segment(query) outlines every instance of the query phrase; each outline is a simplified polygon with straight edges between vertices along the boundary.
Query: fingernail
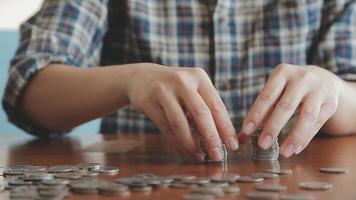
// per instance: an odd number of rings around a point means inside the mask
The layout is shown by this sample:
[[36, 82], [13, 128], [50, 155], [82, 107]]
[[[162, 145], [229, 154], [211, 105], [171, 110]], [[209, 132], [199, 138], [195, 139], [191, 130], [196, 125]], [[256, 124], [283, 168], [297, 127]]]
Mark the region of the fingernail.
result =
[[215, 147], [212, 151], [212, 156], [213, 160], [219, 161], [222, 160], [222, 153], [219, 149]]
[[298, 156], [299, 152], [300, 154], [303, 149], [301, 145], [300, 144], [295, 152], [296, 156], [297, 154]]
[[292, 144], [288, 144], [282, 151], [282, 152], [285, 157], [290, 157], [294, 152], [294, 146]]
[[196, 161], [200, 161], [198, 162], [204, 161], [204, 156], [202, 152], [198, 152], [194, 154], [194, 157]]
[[238, 144], [237, 139], [236, 140], [233, 136], [229, 141], [229, 149], [233, 151], [238, 149], [239, 148]]
[[245, 127], [244, 125], [242, 132], [247, 135], [250, 135], [253, 131], [254, 127], [254, 123], [250, 122], [249, 121], [246, 125]]
[[261, 148], [266, 149], [270, 147], [274, 141], [272, 137], [269, 135], [265, 135], [267, 136], [263, 137], [261, 142], [260, 145]]

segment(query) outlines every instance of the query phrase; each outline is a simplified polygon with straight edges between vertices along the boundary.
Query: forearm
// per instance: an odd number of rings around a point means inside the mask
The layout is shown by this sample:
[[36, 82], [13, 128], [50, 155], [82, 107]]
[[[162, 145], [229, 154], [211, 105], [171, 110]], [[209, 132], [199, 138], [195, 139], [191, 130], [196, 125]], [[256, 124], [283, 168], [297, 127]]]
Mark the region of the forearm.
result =
[[22, 114], [29, 120], [39, 126], [46, 129], [56, 131], [67, 130], [80, 124], [111, 113], [128, 104], [128, 100], [126, 90], [126, 81], [132, 72], [132, 67], [127, 65], [107, 67], [81, 68], [72, 67], [61, 64], [51, 64], [38, 73], [28, 86], [22, 100], [21, 109]]
[[339, 100], [338, 107], [335, 114], [325, 123], [322, 129], [325, 132], [331, 135], [339, 135], [356, 134], [356, 83], [350, 82], [342, 81], [342, 88], [340, 92], [340, 96]]

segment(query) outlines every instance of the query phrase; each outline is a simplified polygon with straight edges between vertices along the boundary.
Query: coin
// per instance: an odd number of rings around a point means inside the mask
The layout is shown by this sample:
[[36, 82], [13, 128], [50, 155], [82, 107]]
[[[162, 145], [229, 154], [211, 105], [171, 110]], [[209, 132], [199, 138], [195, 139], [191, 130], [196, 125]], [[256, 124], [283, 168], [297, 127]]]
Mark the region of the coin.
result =
[[116, 167], [102, 167], [98, 170], [92, 170], [94, 171], [108, 175], [113, 176], [118, 174], [119, 173], [119, 169]]
[[213, 195], [203, 194], [187, 194], [189, 195], [185, 195], [183, 198], [183, 200], [215, 200], [215, 197]]
[[50, 167], [46, 170], [50, 173], [55, 173], [68, 172], [73, 171], [74, 166], [72, 165], [55, 165]]
[[280, 175], [290, 175], [294, 172], [290, 169], [267, 169], [266, 172], [271, 173], [277, 174]]
[[236, 186], [227, 186], [229, 187], [224, 187], [223, 189], [225, 193], [239, 193], [240, 192], [240, 188]]
[[262, 178], [267, 179], [278, 178], [279, 176], [279, 175], [274, 173], [260, 172], [255, 172], [257, 173], [253, 173], [249, 176], [256, 178]]
[[282, 195], [280, 199], [283, 200], [311, 200], [315, 199], [313, 197], [301, 194], [286, 194]]
[[98, 194], [102, 195], [113, 196], [123, 195], [127, 195], [129, 194], [129, 190], [128, 186], [122, 184], [118, 184], [112, 183], [111, 184], [103, 185], [98, 187]]
[[66, 172], [62, 173], [54, 174], [55, 179], [56, 178], [63, 179], [67, 179], [76, 180], [81, 178], [82, 176], [82, 174], [78, 172]]
[[318, 169], [321, 171], [319, 172], [330, 173], [348, 173], [348, 169], [347, 168], [343, 168], [329, 167], [324, 167], [326, 168], [322, 168]]
[[278, 184], [258, 184], [255, 186], [256, 190], [267, 191], [272, 191], [276, 192], [283, 191], [287, 189], [287, 186]]
[[304, 182], [300, 182], [299, 185], [300, 188], [310, 190], [328, 190], [332, 188], [332, 184], [330, 183], [323, 182], [311, 181], [306, 181]]
[[44, 180], [43, 179], [42, 184], [47, 185], [67, 185], [71, 182], [69, 180], [65, 179], [52, 179], [50, 180]]
[[70, 184], [71, 190], [73, 193], [82, 194], [93, 194], [97, 193], [98, 184], [93, 182], [81, 182], [83, 183], [78, 183]]
[[224, 196], [224, 192], [222, 188], [214, 186], [206, 186], [202, 187], [199, 187], [192, 189], [191, 193], [206, 194], [212, 195], [216, 197], [220, 197]]
[[266, 192], [247, 192], [245, 196], [250, 199], [252, 199], [261, 200], [259, 199], [265, 200], [278, 199], [278, 195], [274, 193]]
[[256, 178], [249, 176], [241, 176], [237, 178], [236, 181], [236, 182], [247, 183], [251, 183], [260, 182], [264, 180], [263, 178]]
[[277, 140], [275, 140], [271, 146], [267, 149], [265, 149], [261, 148], [258, 144], [258, 140], [261, 134], [263, 129], [261, 128], [259, 128], [255, 130], [255, 131], [251, 136], [252, 154], [251, 159], [254, 160], [270, 160], [268, 161], [278, 160], [279, 154], [279, 145]]
[[74, 167], [79, 170], [99, 170], [101, 168], [101, 164], [99, 163], [80, 163], [74, 166]]

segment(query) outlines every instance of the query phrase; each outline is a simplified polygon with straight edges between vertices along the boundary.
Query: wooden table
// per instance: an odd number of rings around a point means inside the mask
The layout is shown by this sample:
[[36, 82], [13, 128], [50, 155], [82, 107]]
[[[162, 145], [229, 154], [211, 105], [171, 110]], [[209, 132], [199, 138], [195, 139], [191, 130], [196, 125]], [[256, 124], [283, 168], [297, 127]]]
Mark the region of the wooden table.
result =
[[[250, 149], [248, 145], [242, 145], [239, 151], [230, 153], [228, 164], [196, 164], [183, 162], [181, 159], [159, 135], [144, 135], [140, 134], [130, 135], [115, 135], [86, 134], [68, 136], [61, 138], [48, 140], [32, 138], [26, 135], [12, 136], [0, 136], [0, 165], [5, 166], [16, 164], [49, 165], [64, 164], [76, 164], [82, 162], [99, 162], [107, 166], [119, 166], [120, 174], [114, 177], [103, 176], [99, 178], [113, 180], [118, 177], [128, 176], [136, 173], [149, 172], [159, 175], [190, 174], [203, 177], [210, 176], [220, 176], [225, 173], [236, 173], [242, 175], [248, 175], [253, 172], [263, 171], [271, 167], [271, 163], [251, 161], [249, 157]], [[293, 175], [286, 175], [274, 180], [266, 180], [265, 183], [280, 183], [288, 186], [288, 192], [309, 194], [317, 199], [356, 199], [356, 137], [349, 136], [336, 138], [332, 137], [314, 139], [307, 149], [299, 155], [288, 159], [282, 159], [278, 162], [282, 168], [289, 168], [293, 170]], [[119, 197], [123, 199], [182, 199], [183, 195], [188, 193], [190, 189], [166, 189], [154, 190], [150, 193], [132, 193], [127, 197]], [[328, 191], [306, 191], [298, 188], [298, 182], [307, 180], [312, 181], [325, 181], [333, 184], [333, 189]], [[245, 193], [254, 190], [254, 184], [244, 183], [235, 183], [241, 188], [240, 195], [227, 195], [222, 199], [245, 199]], [[350, 170], [348, 174], [327, 174], [319, 172], [319, 167], [346, 167]], [[105, 197], [94, 195], [73, 195], [68, 199], [113, 199], [118, 197]], [[0, 199], [5, 199], [10, 193], [4, 192], [0, 194]]]

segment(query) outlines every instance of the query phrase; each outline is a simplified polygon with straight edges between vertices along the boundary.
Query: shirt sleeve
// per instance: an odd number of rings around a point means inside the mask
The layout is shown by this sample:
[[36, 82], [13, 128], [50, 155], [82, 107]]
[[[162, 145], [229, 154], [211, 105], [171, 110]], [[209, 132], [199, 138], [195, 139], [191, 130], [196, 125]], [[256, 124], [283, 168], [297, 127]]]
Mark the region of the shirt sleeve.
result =
[[9, 121], [31, 134], [38, 136], [54, 136], [63, 134], [63, 132], [52, 132], [45, 130], [26, 120], [19, 113], [18, 109], [21, 102], [21, 98], [27, 85], [36, 74], [39, 71], [51, 63], [61, 63], [77, 67], [84, 67], [97, 66], [99, 62], [102, 43], [107, 27], [107, 0], [46, 0], [38, 12], [20, 26], [20, 43], [16, 53], [11, 61], [8, 80], [3, 98], [3, 105], [4, 109], [7, 114]]
[[317, 55], [317, 60], [316, 64], [325, 68], [339, 76], [341, 78], [347, 81], [356, 81], [356, 6], [355, 1], [339, 1], [336, 0], [332, 1], [326, 1], [328, 2], [324, 9], [324, 13], [320, 32], [319, 36], [320, 42], [316, 49]]

